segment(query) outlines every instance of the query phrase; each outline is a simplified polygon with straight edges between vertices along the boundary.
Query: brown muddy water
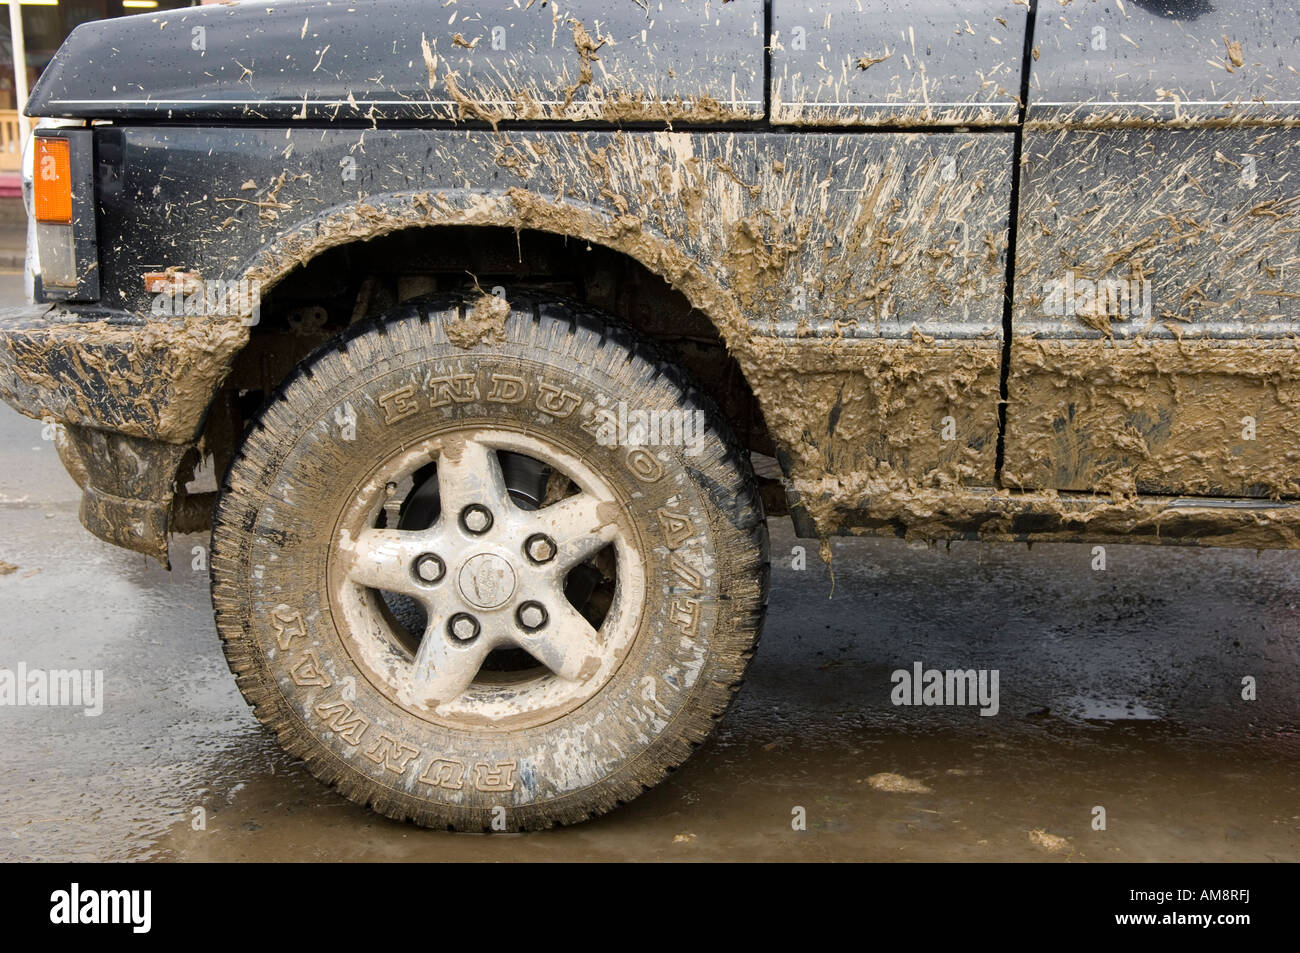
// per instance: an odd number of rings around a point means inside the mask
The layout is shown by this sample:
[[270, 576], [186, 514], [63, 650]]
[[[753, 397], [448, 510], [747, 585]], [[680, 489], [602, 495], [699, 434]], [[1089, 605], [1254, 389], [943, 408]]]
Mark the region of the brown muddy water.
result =
[[[37, 424], [0, 407], [0, 560], [17, 568], [0, 575], [0, 667], [102, 669], [106, 698], [99, 718], [68, 708], [0, 707], [0, 860], [1300, 860], [1300, 553], [1111, 546], [1105, 571], [1094, 571], [1092, 547], [1066, 544], [917, 546], [896, 540], [836, 540], [834, 595], [814, 542], [795, 540], [786, 520], [773, 521], [773, 591], [765, 636], [739, 700], [713, 739], [665, 783], [611, 815], [572, 828], [524, 835], [441, 834], [381, 819], [323, 789], [264, 735], [241, 700], [221, 655], [208, 602], [206, 571], [192, 569], [202, 536], [172, 540], [173, 573], [89, 537], [76, 521], [78, 493]], [[974, 707], [904, 707], [891, 704], [891, 673], [918, 662], [928, 668], [997, 669], [1000, 712], [983, 718]], [[1257, 701], [1240, 698], [1245, 675], [1257, 682]], [[794, 546], [806, 547], [807, 569], [791, 568]], [[1095, 807], [1105, 808], [1106, 830], [1093, 830]], [[807, 830], [792, 830], [796, 808], [803, 808]], [[193, 829], [201, 807], [207, 830]]]

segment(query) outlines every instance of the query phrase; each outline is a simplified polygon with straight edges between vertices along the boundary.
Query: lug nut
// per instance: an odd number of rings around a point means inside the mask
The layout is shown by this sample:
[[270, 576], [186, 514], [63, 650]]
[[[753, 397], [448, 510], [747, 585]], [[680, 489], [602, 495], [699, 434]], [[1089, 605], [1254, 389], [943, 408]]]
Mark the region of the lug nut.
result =
[[480, 629], [479, 623], [473, 616], [463, 613], [457, 613], [450, 618], [448, 625], [448, 629], [451, 636], [459, 642], [469, 642], [478, 636]]
[[553, 540], [544, 534], [534, 534], [527, 539], [525, 545], [525, 552], [532, 561], [540, 564], [548, 562], [556, 556], [557, 548]]
[[416, 559], [414, 565], [414, 571], [418, 580], [427, 583], [434, 583], [440, 580], [445, 573], [445, 565], [439, 556], [427, 552]]
[[462, 526], [472, 534], [483, 534], [492, 526], [493, 520], [491, 512], [484, 506], [477, 504], [471, 504], [463, 509], [461, 515]]
[[543, 627], [547, 622], [548, 618], [545, 608], [539, 603], [530, 601], [522, 604], [517, 611], [517, 620], [521, 627], [528, 631], [535, 631]]

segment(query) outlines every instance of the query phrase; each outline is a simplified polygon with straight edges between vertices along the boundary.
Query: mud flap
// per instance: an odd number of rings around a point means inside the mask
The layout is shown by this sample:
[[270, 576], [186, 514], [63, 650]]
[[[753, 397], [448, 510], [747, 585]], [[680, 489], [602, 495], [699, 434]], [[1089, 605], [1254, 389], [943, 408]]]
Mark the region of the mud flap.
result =
[[171, 444], [70, 425], [67, 429], [69, 452], [82, 463], [86, 480], [79, 515], [83, 526], [97, 537], [112, 544], [151, 556], [169, 569], [168, 544], [173, 500], [176, 494], [176, 476], [187, 455], [194, 449], [193, 444]]

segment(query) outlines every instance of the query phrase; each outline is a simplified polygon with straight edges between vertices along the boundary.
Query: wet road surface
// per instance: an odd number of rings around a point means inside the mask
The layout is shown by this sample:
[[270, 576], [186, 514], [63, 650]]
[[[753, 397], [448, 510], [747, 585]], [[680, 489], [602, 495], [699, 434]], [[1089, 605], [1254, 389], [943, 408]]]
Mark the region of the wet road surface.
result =
[[[0, 860], [854, 859], [859, 860], [1300, 860], [1300, 553], [1110, 546], [1099, 572], [1091, 545], [919, 545], [896, 540], [835, 540], [834, 589], [812, 543], [795, 539], [786, 520], [773, 520], [773, 591], [764, 639], [740, 698], [714, 738], [666, 782], [613, 814], [576, 827], [534, 834], [445, 834], [384, 820], [330, 793], [278, 749], [249, 713], [223, 661], [208, 602], [205, 537], [174, 538], [171, 572], [92, 538], [77, 523], [78, 493], [41, 426], [0, 405], [0, 562], [16, 567], [0, 576], [0, 667], [102, 669], [106, 702], [98, 718], [70, 708], [0, 707]], [[891, 672], [923, 668], [998, 670], [999, 713], [982, 718], [976, 707], [895, 706]], [[0, 305], [20, 301], [21, 278], [0, 275]], [[1242, 700], [1242, 678], [1255, 679], [1257, 699]], [[806, 570], [793, 569], [795, 546], [806, 547]], [[1097, 806], [1105, 809], [1105, 830], [1094, 830]], [[807, 830], [791, 829], [801, 807]]]

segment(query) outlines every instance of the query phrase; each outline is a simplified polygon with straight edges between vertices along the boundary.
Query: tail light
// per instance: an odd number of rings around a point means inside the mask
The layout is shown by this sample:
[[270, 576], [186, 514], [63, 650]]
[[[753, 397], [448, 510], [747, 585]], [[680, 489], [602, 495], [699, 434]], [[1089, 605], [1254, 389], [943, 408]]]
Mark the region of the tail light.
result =
[[98, 260], [94, 184], [94, 146], [92, 130], [84, 128], [38, 128], [32, 140], [32, 197], [31, 212], [35, 225], [36, 241], [37, 301], [93, 301], [99, 297]]
[[70, 152], [68, 139], [43, 137], [38, 136], [35, 141], [35, 150], [33, 175], [34, 215], [38, 223], [55, 223], [71, 225], [73, 220], [73, 203]]

